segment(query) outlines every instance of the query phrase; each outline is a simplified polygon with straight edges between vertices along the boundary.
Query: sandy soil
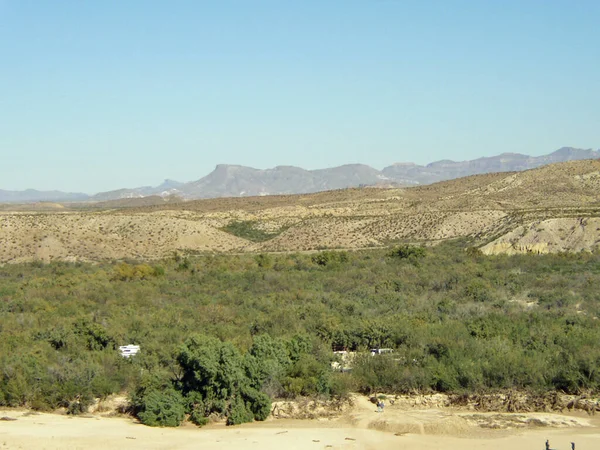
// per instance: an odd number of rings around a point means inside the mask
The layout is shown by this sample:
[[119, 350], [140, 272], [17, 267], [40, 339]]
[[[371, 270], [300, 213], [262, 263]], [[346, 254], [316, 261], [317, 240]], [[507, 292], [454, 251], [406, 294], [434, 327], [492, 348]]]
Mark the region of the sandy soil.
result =
[[315, 420], [281, 419], [271, 418], [265, 422], [232, 427], [216, 424], [201, 428], [187, 424], [175, 429], [146, 427], [127, 417], [103, 417], [97, 414], [84, 417], [70, 417], [65, 415], [32, 413], [25, 410], [0, 410], [0, 449], [223, 449], [241, 450], [246, 448], [287, 450], [300, 449], [450, 449], [506, 449], [517, 450], [544, 449], [545, 440], [549, 439], [552, 449], [568, 450], [575, 441], [577, 450], [600, 449], [600, 419], [585, 415], [565, 415], [545, 413], [511, 414], [487, 413], [475, 413], [471, 411], [455, 411], [445, 408], [411, 409], [388, 405], [383, 413], [377, 413], [374, 406], [364, 399], [338, 418]]

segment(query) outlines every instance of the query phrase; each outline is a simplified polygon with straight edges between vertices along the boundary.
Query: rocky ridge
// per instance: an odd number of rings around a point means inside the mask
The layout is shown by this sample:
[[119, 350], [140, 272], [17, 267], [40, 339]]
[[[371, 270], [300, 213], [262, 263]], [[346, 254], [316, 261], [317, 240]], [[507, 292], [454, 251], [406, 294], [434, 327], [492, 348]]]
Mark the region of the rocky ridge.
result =
[[170, 180], [166, 180], [156, 187], [150, 186], [114, 190], [93, 195], [64, 193], [57, 191], [50, 192], [26, 191], [0, 191], [0, 202], [28, 202], [43, 201], [74, 202], [78, 201], [95, 202], [153, 197], [152, 202], [160, 204], [163, 198], [174, 196], [186, 199], [300, 194], [353, 187], [366, 186], [393, 187], [423, 185], [472, 175], [499, 172], [522, 171], [553, 163], [577, 160], [600, 158], [600, 151], [587, 150], [564, 147], [550, 154], [536, 157], [513, 153], [504, 153], [500, 155], [459, 162], [447, 160], [434, 162], [424, 166], [411, 163], [396, 163], [379, 171], [364, 164], [349, 164], [332, 168], [313, 170], [307, 170], [292, 166], [280, 166], [264, 170], [236, 165], [219, 164], [213, 172], [198, 180], [186, 183]]

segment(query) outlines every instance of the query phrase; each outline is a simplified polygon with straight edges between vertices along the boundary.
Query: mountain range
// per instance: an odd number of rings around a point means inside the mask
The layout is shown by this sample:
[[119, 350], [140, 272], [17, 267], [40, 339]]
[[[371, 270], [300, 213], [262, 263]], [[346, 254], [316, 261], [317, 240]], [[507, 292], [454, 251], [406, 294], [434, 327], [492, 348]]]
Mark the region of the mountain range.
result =
[[350, 164], [326, 169], [308, 170], [292, 166], [278, 166], [274, 168], [262, 170], [244, 166], [220, 164], [209, 174], [198, 180], [185, 183], [167, 179], [157, 187], [148, 186], [122, 189], [98, 193], [92, 196], [82, 193], [68, 193], [57, 191], [38, 191], [30, 189], [23, 191], [10, 191], [0, 190], [0, 202], [20, 203], [45, 201], [60, 202], [96, 202], [152, 196], [168, 197], [173, 196], [189, 199], [311, 193], [360, 186], [411, 186], [428, 184], [472, 175], [498, 172], [521, 171], [539, 167], [552, 163], [600, 158], [600, 150], [582, 149], [564, 147], [550, 154], [536, 157], [515, 153], [505, 153], [495, 156], [460, 162], [445, 160], [430, 163], [424, 166], [412, 163], [397, 163], [389, 166], [380, 171], [364, 164]]

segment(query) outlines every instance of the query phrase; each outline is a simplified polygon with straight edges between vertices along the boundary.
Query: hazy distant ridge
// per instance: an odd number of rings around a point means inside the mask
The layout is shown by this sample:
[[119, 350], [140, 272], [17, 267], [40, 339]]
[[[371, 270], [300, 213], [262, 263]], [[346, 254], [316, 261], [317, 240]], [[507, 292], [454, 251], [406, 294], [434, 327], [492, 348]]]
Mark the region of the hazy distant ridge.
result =
[[409, 183], [427, 184], [477, 174], [528, 170], [552, 163], [563, 162], [574, 160], [595, 159], [600, 158], [600, 152], [589, 149], [580, 149], [564, 147], [550, 154], [536, 157], [515, 153], [505, 153], [491, 157], [484, 157], [469, 161], [458, 162], [447, 160], [437, 161], [424, 166], [412, 164], [394, 164], [383, 169], [381, 173], [399, 182], [405, 181]]
[[143, 197], [154, 195], [165, 196], [176, 195], [187, 199], [309, 193], [365, 185], [413, 185], [426, 184], [478, 174], [511, 171], [521, 171], [538, 167], [551, 163], [600, 158], [600, 151], [564, 147], [550, 154], [537, 157], [513, 153], [504, 153], [496, 156], [479, 158], [474, 160], [457, 162], [448, 160], [437, 161], [424, 166], [411, 163], [396, 163], [379, 171], [369, 166], [360, 164], [350, 164], [332, 168], [313, 170], [307, 170], [292, 166], [278, 166], [274, 168], [262, 170], [238, 165], [218, 165], [213, 172], [198, 180], [186, 183], [166, 179], [161, 185], [154, 187], [148, 186], [129, 189], [122, 189], [100, 193], [90, 196], [79, 193], [65, 193], [58, 191], [0, 191], [0, 202], [69, 201], [102, 201]]
[[89, 199], [89, 195], [82, 193], [69, 193], [58, 191], [40, 191], [32, 189], [28, 189], [23, 191], [15, 191], [1, 190], [0, 188], [0, 202], [23, 203], [29, 202], [44, 201], [66, 202], [71, 201], [83, 201]]

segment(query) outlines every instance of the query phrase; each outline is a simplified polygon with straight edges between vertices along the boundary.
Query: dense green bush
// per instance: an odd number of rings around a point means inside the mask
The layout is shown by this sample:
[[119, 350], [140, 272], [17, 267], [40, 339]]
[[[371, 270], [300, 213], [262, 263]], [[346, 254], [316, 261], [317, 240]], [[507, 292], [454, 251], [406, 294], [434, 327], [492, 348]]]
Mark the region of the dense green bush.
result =
[[189, 421], [200, 427], [205, 425], [209, 423], [209, 418], [205, 415], [205, 411], [201, 408], [197, 408], [192, 410], [189, 416]]
[[193, 422], [203, 422], [201, 417], [214, 412], [226, 415], [228, 424], [232, 425], [253, 420], [265, 420], [270, 412], [271, 404], [270, 396], [261, 391], [268, 384], [283, 377], [287, 372], [292, 363], [289, 350], [297, 338], [289, 343], [266, 335], [256, 336], [248, 352], [244, 355], [230, 343], [206, 336], [198, 335], [187, 339], [177, 357], [182, 373], [179, 384], [188, 401]]
[[420, 258], [424, 257], [426, 253], [424, 248], [420, 246], [408, 245], [402, 245], [392, 249], [389, 253], [390, 257], [402, 259], [415, 258]]
[[347, 251], [322, 251], [318, 253], [311, 256], [311, 259], [314, 264], [321, 266], [325, 266], [333, 264], [342, 264], [347, 262], [349, 258]]
[[256, 227], [257, 223], [254, 221], [233, 221], [221, 229], [235, 236], [255, 242], [263, 242], [273, 238], [280, 233], [270, 233]]
[[174, 427], [179, 426], [185, 417], [184, 399], [179, 392], [171, 388], [162, 391], [154, 390], [146, 393], [141, 400], [140, 411], [136, 414], [143, 424], [151, 426], [170, 427]]
[[253, 414], [248, 406], [240, 396], [235, 396], [232, 400], [227, 410], [227, 415], [226, 425], [238, 425], [244, 423], [251, 422], [253, 419]]
[[273, 264], [272, 258], [267, 254], [260, 254], [255, 257], [256, 264], [257, 262], [258, 267], [266, 269], [268, 269], [272, 268]]
[[260, 421], [264, 421], [269, 415], [271, 411], [271, 399], [266, 393], [256, 390], [252, 388], [245, 388], [242, 395], [246, 402], [249, 408], [253, 415], [254, 420]]

